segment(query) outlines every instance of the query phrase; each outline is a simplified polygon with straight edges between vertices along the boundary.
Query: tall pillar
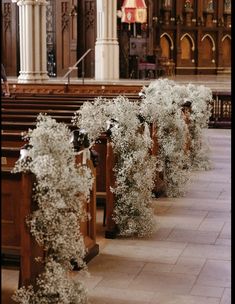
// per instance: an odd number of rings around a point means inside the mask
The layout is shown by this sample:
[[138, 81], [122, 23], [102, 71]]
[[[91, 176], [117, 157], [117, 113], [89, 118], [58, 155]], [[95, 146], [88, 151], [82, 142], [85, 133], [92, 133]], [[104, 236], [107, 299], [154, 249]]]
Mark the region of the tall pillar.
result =
[[46, 0], [12, 0], [12, 2], [16, 2], [19, 7], [19, 11], [20, 51], [20, 74], [18, 78], [21, 82], [48, 80], [49, 78], [47, 72], [47, 62], [46, 39], [46, 7], [47, 3]]
[[95, 46], [95, 80], [115, 80], [119, 79], [119, 47], [117, 37], [117, 0], [97, 0], [97, 38]]

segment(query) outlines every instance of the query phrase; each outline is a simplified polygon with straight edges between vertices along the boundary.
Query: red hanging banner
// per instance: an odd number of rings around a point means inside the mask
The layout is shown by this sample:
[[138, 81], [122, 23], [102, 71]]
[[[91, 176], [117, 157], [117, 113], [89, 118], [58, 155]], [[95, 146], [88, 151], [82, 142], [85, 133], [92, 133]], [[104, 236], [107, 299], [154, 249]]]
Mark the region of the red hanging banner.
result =
[[127, 23], [136, 23], [134, 22], [141, 23], [146, 23], [147, 21], [147, 7], [144, 0], [124, 0], [123, 5], [121, 8], [122, 12], [122, 16], [121, 21]]

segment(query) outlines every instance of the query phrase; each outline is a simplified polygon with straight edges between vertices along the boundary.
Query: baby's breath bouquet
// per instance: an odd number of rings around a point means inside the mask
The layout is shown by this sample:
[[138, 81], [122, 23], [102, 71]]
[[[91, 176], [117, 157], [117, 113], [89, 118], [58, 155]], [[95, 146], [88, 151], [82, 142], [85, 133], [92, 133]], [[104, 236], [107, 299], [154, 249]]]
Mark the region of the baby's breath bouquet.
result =
[[142, 101], [140, 107], [141, 115], [150, 123], [155, 123], [157, 130], [157, 138], [159, 146], [157, 156], [158, 162], [162, 165], [158, 167], [163, 173], [166, 186], [166, 196], [180, 196], [184, 194], [186, 184], [189, 180], [188, 154], [185, 153], [186, 137], [188, 128], [183, 116], [181, 107], [184, 94], [180, 87], [176, 86], [174, 82], [167, 79], [160, 79], [153, 82], [151, 82], [149, 86], [142, 89]]
[[115, 195], [115, 204], [113, 218], [119, 229], [120, 235], [129, 236], [144, 236], [149, 235], [155, 230], [155, 221], [153, 211], [151, 205], [151, 196], [155, 171], [155, 159], [148, 153], [152, 143], [149, 132], [149, 126], [139, 120], [139, 104], [131, 102], [123, 96], [118, 97], [110, 100], [99, 98], [92, 103], [86, 103], [76, 112], [73, 120], [77, 127], [86, 129], [91, 141], [98, 138], [101, 133], [106, 131], [112, 121], [111, 136], [112, 144], [116, 160], [116, 164], [113, 169], [115, 174], [115, 186], [111, 189]]
[[209, 119], [211, 115], [211, 111], [212, 107], [211, 103], [212, 99], [212, 90], [202, 85], [198, 86], [192, 84], [188, 84], [185, 89], [187, 96], [191, 103], [190, 121], [189, 128], [191, 139], [191, 164], [193, 169], [204, 170], [211, 169], [212, 165], [209, 159], [209, 146], [206, 138], [203, 132], [208, 127]]
[[[212, 94], [210, 89], [203, 86], [198, 86], [190, 84], [186, 86], [182, 85], [177, 85], [174, 81], [166, 79], [159, 79], [150, 83], [149, 87], [144, 87], [141, 92], [142, 97], [141, 108], [141, 114], [148, 122], [153, 123], [157, 126], [157, 138], [159, 145], [158, 160], [162, 165], [164, 176], [164, 180], [166, 184], [166, 192], [167, 196], [180, 196], [184, 194], [187, 182], [189, 181], [189, 172], [194, 169], [210, 169], [210, 164], [208, 154], [208, 146], [203, 135], [203, 129], [207, 128], [211, 111], [210, 101], [212, 100]], [[182, 110], [187, 101], [191, 105], [188, 114], [188, 120], [187, 124]], [[188, 142], [190, 144], [187, 152], [185, 148]]]
[[28, 140], [28, 146], [27, 157], [18, 159], [12, 172], [30, 172], [34, 174], [36, 181], [33, 191], [33, 199], [36, 203], [38, 208], [27, 219], [27, 223], [30, 228], [30, 231], [35, 238], [39, 245], [43, 246], [45, 253], [44, 263], [45, 267], [45, 271], [36, 279], [36, 287], [30, 286], [21, 288], [15, 292], [13, 299], [22, 304], [33, 304], [44, 303], [83, 304], [87, 303], [87, 295], [86, 290], [82, 283], [74, 281], [69, 275], [69, 272], [72, 268], [71, 261], [74, 261], [82, 269], [86, 270], [86, 266], [84, 262], [84, 257], [86, 253], [83, 236], [80, 232], [80, 222], [86, 220], [88, 216], [85, 211], [84, 202], [88, 202], [88, 198], [92, 186], [93, 180], [92, 174], [89, 168], [76, 164], [73, 146], [70, 141], [71, 133], [66, 125], [62, 123], [58, 123], [49, 116], [40, 114], [37, 119], [36, 128], [32, 130], [30, 129], [23, 139]]

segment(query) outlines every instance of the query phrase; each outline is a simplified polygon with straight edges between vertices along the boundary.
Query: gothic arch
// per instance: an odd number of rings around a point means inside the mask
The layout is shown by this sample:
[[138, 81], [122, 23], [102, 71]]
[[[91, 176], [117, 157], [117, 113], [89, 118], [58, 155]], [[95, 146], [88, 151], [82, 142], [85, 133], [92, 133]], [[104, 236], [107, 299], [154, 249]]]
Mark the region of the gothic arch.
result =
[[187, 33], [185, 33], [185, 35], [184, 33], [180, 39], [181, 41], [186, 37], [188, 37], [191, 41], [192, 48], [191, 48], [193, 52], [195, 49], [195, 43], [191, 35]]
[[220, 40], [222, 40], [221, 47], [222, 51], [222, 55], [223, 65], [226, 67], [231, 65], [231, 36], [227, 34]]
[[191, 60], [192, 58], [192, 45], [191, 41], [187, 35], [183, 37], [184, 38], [180, 40], [181, 55], [181, 59], [184, 60]]
[[174, 45], [173, 41], [171, 37], [168, 33], [164, 32], [166, 33], [163, 33], [160, 37], [160, 39], [164, 37], [165, 36], [169, 39], [171, 44], [170, 49], [173, 50], [174, 50]]
[[216, 50], [215, 43], [214, 39], [213, 38], [210, 34], [206, 34], [202, 37], [201, 41], [202, 41], [206, 38], [208, 37], [211, 41], [212, 43], [212, 51], [215, 51]]
[[227, 35], [223, 36], [221, 40], [222, 42], [227, 38], [231, 40], [231, 36], [229, 34], [225, 34]]

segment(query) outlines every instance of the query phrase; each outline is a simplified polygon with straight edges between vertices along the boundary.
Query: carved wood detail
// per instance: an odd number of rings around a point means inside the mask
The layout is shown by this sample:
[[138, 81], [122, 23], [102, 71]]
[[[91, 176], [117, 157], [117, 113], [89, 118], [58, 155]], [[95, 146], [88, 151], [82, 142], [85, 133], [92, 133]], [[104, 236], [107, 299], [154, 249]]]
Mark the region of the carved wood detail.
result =
[[[157, 63], [157, 57], [161, 56], [161, 47], [160, 38], [163, 33], [169, 34], [172, 38], [175, 47], [170, 52], [170, 56], [173, 60], [176, 66], [176, 74], [203, 74], [223, 72], [224, 66], [231, 69], [231, 61], [228, 55], [224, 55], [221, 49], [221, 38], [227, 35], [231, 35], [231, 1], [213, 1], [213, 9], [208, 9], [208, 1], [200, 0], [196, 1], [190, 0], [191, 8], [184, 7], [189, 1], [181, 0], [166, 1], [167, 5], [162, 5], [163, 1], [145, 0], [148, 10], [148, 24], [143, 26], [137, 25], [138, 33], [142, 38], [146, 39], [147, 51], [147, 55], [154, 56]], [[90, 48], [94, 50], [96, 39], [96, 0], [50, 0], [54, 7], [52, 13], [52, 17], [55, 23], [55, 40], [54, 40], [56, 59], [57, 76], [63, 76], [67, 71], [69, 66], [71, 66]], [[17, 76], [19, 71], [18, 5], [10, 0], [2, 0], [2, 59], [8, 76]], [[117, 27], [120, 50], [120, 73], [121, 78], [132, 78], [129, 68], [132, 58], [130, 58], [129, 41], [131, 36], [133, 36], [133, 25], [130, 32], [128, 28], [128, 24], [122, 23], [118, 17], [117, 23]], [[181, 59], [181, 47], [180, 39], [184, 33], [188, 33], [192, 37], [194, 37], [195, 45], [194, 59], [195, 63], [190, 65]], [[206, 34], [211, 35], [215, 42], [215, 48], [214, 57], [207, 60], [203, 60], [203, 51], [201, 48], [201, 37]], [[91, 52], [84, 61], [85, 71], [85, 78], [94, 76], [95, 53]], [[82, 66], [80, 63], [77, 70], [71, 76], [77, 77], [82, 77]], [[117, 10], [120, 10], [123, 1], [117, 0]], [[50, 47], [52, 47], [52, 40], [51, 33], [48, 33], [50, 42]], [[226, 42], [226, 52], [229, 53], [229, 49], [228, 42]], [[125, 38], [120, 37], [122, 32], [125, 32]], [[134, 73], [136, 78], [138, 73]]]

